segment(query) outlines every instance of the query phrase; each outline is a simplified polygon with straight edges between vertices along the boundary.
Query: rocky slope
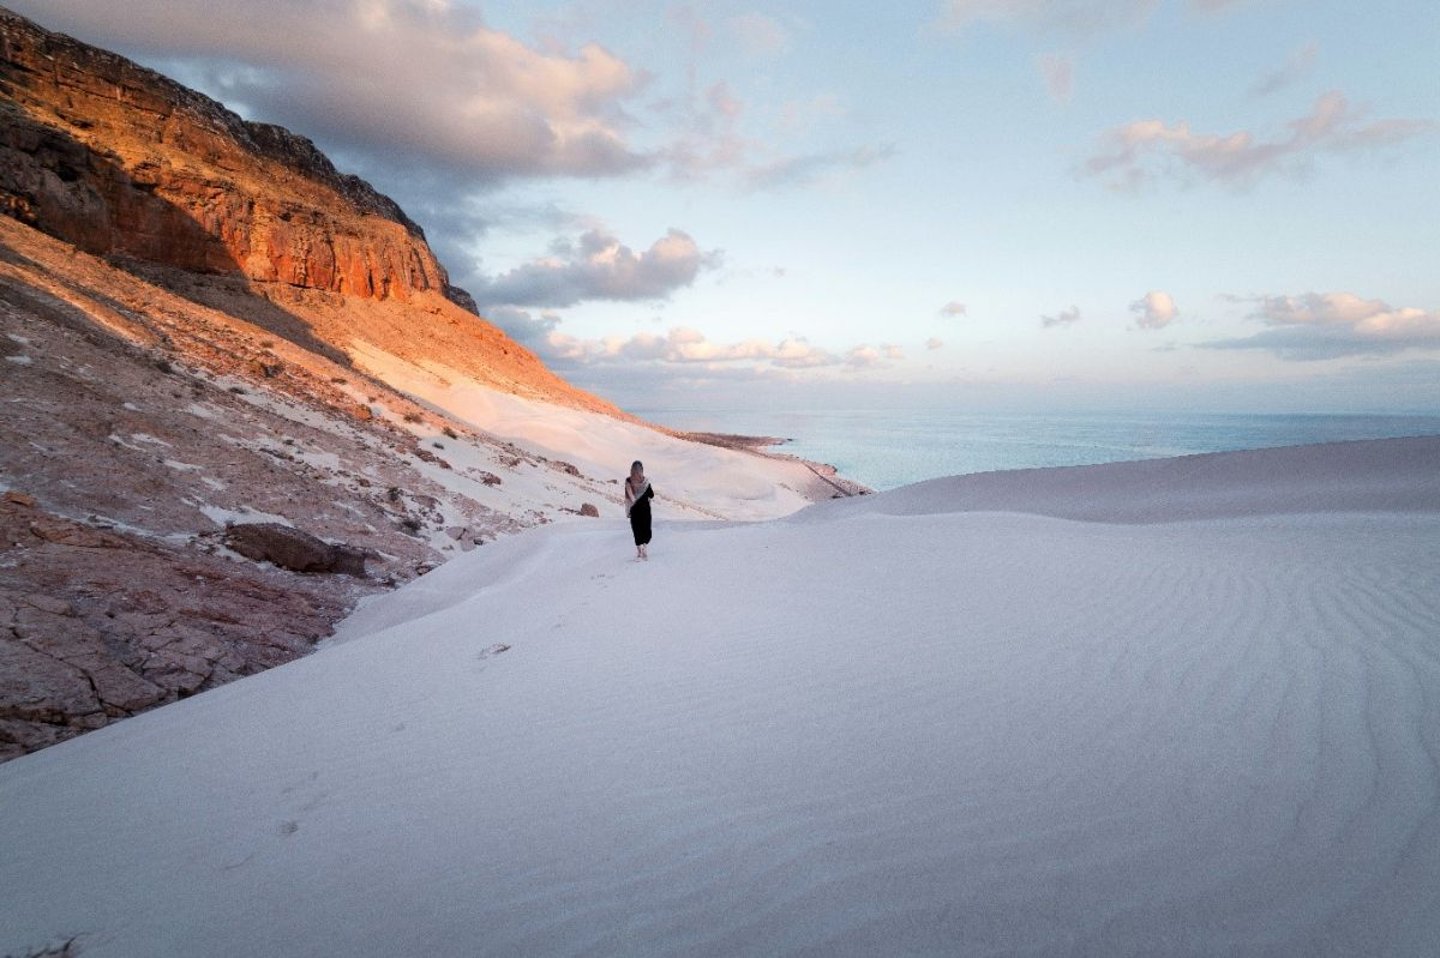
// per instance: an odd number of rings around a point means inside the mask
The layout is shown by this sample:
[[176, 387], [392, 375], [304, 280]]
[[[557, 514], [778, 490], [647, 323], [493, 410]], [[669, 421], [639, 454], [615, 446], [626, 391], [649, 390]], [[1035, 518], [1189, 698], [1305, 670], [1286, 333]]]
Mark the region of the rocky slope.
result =
[[[11, 220], [0, 220], [0, 760], [305, 653], [361, 596], [419, 575], [455, 552], [597, 502], [615, 510], [615, 485], [573, 474], [571, 466], [442, 416], [320, 349], [307, 350], [242, 317], [209, 307]], [[328, 564], [366, 574], [298, 574], [245, 555], [287, 560], [283, 540], [262, 549], [236, 541], [234, 526], [262, 523], [293, 526], [366, 561]], [[217, 300], [246, 297], [219, 277], [195, 276], [192, 283]]]
[[[308, 141], [278, 128], [245, 122], [220, 105], [132, 62], [49, 32], [0, 8], [0, 211], [0, 355], [0, 761], [308, 652], [362, 596], [420, 575], [451, 555], [507, 533], [567, 516], [619, 514], [619, 488], [545, 448], [503, 437], [399, 390], [357, 356], [443, 372], [468, 386], [643, 428], [609, 404], [572, 387], [475, 313], [465, 294], [451, 287], [415, 223], [367, 184], [338, 172]], [[829, 497], [832, 488], [805, 480], [802, 496]]]

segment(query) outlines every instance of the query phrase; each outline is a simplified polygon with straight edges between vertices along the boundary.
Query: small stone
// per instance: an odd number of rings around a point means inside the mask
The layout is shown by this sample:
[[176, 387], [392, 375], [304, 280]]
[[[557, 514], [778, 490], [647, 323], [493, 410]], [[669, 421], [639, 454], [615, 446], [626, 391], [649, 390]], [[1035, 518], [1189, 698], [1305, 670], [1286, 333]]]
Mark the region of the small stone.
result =
[[579, 512], [580, 516], [593, 517], [599, 517], [600, 514], [598, 508], [593, 504], [588, 502], [581, 505]]

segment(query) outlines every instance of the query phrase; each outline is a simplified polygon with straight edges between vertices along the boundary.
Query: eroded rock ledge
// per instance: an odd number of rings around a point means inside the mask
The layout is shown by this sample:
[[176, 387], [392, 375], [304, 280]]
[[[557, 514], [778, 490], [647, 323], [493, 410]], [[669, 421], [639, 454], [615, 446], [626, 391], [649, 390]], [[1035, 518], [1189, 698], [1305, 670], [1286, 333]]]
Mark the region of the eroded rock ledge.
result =
[[337, 591], [334, 579], [314, 580], [261, 566], [245, 567], [193, 548], [173, 548], [118, 531], [99, 528], [46, 513], [30, 496], [11, 491], [0, 497], [0, 652], [0, 761], [55, 743], [116, 720], [297, 658], [313, 648], [359, 592], [377, 589], [352, 579], [351, 596]]

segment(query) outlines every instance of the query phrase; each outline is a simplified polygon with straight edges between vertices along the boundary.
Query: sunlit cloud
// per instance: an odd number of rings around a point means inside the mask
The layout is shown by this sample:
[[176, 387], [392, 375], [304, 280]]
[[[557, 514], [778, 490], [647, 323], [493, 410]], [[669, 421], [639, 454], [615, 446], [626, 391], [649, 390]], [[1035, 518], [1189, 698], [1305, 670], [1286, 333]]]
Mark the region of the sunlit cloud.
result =
[[1063, 310], [1055, 315], [1041, 315], [1041, 328], [1067, 327], [1076, 323], [1082, 318], [1078, 306], [1073, 306], [1066, 310]]
[[721, 256], [717, 251], [703, 252], [689, 235], [673, 228], [647, 250], [636, 252], [602, 229], [586, 231], [576, 243], [558, 242], [550, 255], [522, 265], [491, 279], [482, 279], [471, 291], [480, 305], [531, 306], [565, 308], [589, 300], [643, 301], [664, 299], [680, 288], [691, 285], [702, 270], [718, 266]]
[[1130, 311], [1135, 317], [1136, 326], [1142, 329], [1151, 330], [1163, 329], [1178, 317], [1179, 312], [1173, 299], [1166, 291], [1149, 291], [1140, 299], [1130, 304]]
[[931, 337], [926, 340], [924, 344], [926, 351], [935, 351], [943, 348], [944, 342], [938, 338], [934, 337]]
[[966, 304], [953, 299], [940, 308], [939, 313], [942, 317], [952, 318], [966, 316], [968, 312], [968, 308]]
[[[630, 363], [679, 365], [700, 364], [716, 367], [737, 364], [795, 370], [870, 364], [870, 352], [874, 353], [873, 361], [878, 363], [884, 355], [868, 346], [857, 347], [842, 356], [813, 345], [804, 337], [789, 337], [779, 340], [754, 338], [732, 343], [717, 343], [693, 328], [676, 327], [663, 334], [643, 332], [628, 337], [614, 336], [591, 339], [575, 337], [556, 330], [549, 331], [535, 346], [541, 356], [561, 364], [594, 365]], [[857, 356], [865, 357], [857, 363]]]
[[1409, 307], [1393, 307], [1382, 300], [1366, 299], [1348, 292], [1255, 297], [1241, 301], [1255, 304], [1249, 318], [1267, 328], [1249, 337], [1214, 341], [1202, 345], [1214, 349], [1265, 349], [1287, 359], [1314, 360], [1369, 354], [1388, 354], [1411, 350], [1440, 350], [1440, 311]]
[[655, 159], [630, 141], [628, 103], [643, 89], [644, 76], [618, 56], [593, 43], [571, 51], [539, 50], [486, 25], [473, 6], [441, 0], [248, 0], [244, 3], [217, 4], [196, 0], [128, 0], [121, 17], [107, 4], [60, 2], [43, 4], [48, 25], [82, 33], [97, 43], [160, 58], [225, 102], [244, 106], [254, 118], [286, 125], [339, 150], [364, 153], [375, 163], [401, 169], [418, 164], [482, 183], [537, 176], [606, 177], [646, 168]]
[[1311, 112], [1286, 124], [1287, 131], [1264, 139], [1246, 130], [1223, 134], [1196, 133], [1185, 120], [1172, 124], [1156, 119], [1137, 121], [1112, 130], [1104, 138], [1102, 149], [1084, 163], [1084, 173], [1106, 179], [1113, 188], [1134, 188], [1162, 176], [1184, 178], [1195, 177], [1232, 186], [1245, 186], [1269, 174], [1288, 171], [1323, 153], [1355, 152], [1390, 145], [1437, 130], [1436, 122], [1411, 119], [1364, 120], [1363, 111], [1355, 109], [1339, 91], [1321, 95]]

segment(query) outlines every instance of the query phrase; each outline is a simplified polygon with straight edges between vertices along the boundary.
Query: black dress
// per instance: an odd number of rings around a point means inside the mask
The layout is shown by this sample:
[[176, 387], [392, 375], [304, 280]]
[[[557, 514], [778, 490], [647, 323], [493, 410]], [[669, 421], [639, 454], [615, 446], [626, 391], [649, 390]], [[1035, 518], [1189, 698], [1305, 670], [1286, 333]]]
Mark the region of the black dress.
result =
[[654, 496], [654, 490], [647, 485], [646, 489], [630, 507], [629, 518], [636, 546], [648, 544], [651, 540], [651, 514], [650, 501]]

